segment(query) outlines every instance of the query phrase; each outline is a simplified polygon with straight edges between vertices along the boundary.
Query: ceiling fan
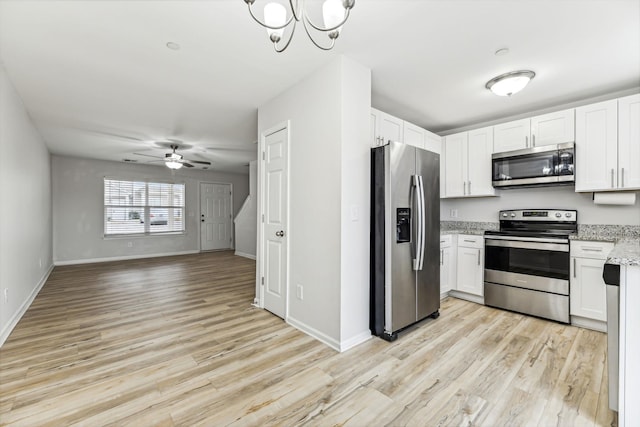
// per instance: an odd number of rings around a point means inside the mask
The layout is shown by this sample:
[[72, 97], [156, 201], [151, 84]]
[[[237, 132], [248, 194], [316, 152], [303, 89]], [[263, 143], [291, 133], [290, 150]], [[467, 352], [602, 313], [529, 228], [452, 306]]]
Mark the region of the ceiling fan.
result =
[[164, 157], [157, 156], [140, 153], [133, 153], [137, 155], [156, 158], [161, 160], [155, 160], [149, 162], [164, 162], [167, 167], [171, 169], [179, 169], [183, 166], [188, 168], [192, 168], [195, 166], [191, 163], [206, 165], [207, 166], [211, 165], [211, 162], [207, 161], [192, 160], [184, 159], [183, 155], [176, 153], [176, 150], [180, 147], [176, 144], [171, 144], [170, 147], [173, 151], [170, 153], [166, 153]]

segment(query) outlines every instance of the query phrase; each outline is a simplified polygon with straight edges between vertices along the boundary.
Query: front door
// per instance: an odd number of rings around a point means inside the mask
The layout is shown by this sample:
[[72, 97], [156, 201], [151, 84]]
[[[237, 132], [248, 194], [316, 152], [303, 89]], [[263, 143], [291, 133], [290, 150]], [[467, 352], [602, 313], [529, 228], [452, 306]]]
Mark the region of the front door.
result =
[[201, 211], [200, 219], [201, 223], [201, 250], [205, 251], [209, 250], [230, 249], [232, 244], [231, 184], [226, 184], [200, 183]]
[[287, 222], [288, 200], [287, 184], [288, 128], [283, 128], [265, 136], [264, 140], [263, 181], [263, 211], [264, 215], [263, 228], [263, 259], [264, 265], [263, 286], [264, 308], [281, 318], [285, 318], [287, 289], [287, 245], [288, 235]]

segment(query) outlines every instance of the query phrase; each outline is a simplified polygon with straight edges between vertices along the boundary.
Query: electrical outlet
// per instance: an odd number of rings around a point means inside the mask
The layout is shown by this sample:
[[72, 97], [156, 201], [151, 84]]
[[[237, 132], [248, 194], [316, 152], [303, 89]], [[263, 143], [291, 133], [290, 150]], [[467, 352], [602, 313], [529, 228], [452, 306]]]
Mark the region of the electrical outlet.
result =
[[297, 297], [299, 300], [303, 300], [303, 286], [299, 284], [298, 284], [296, 289], [296, 293]]
[[8, 288], [4, 288], [3, 294], [4, 298], [4, 302], [7, 303], [8, 303]]
[[130, 249], [133, 245], [133, 243], [132, 242], [128, 242], [127, 245]]
[[458, 213], [457, 209], [451, 209], [450, 212], [450, 217], [452, 218], [456, 218], [458, 217]]

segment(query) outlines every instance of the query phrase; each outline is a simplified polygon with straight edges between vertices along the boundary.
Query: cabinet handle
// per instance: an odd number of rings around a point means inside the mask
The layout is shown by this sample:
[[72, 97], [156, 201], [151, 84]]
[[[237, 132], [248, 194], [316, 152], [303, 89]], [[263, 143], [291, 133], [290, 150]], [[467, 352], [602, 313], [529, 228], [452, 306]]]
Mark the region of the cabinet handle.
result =
[[582, 250], [585, 251], [598, 252], [602, 252], [603, 249], [601, 248], [596, 248], [582, 247]]
[[625, 187], [624, 180], [624, 168], [621, 168], [621, 187], [623, 188]]
[[471, 181], [468, 181], [468, 194], [471, 195]]
[[440, 250], [440, 265], [443, 265], [443, 250]]
[[573, 276], [574, 278], [578, 277], [576, 275], [576, 258], [573, 258]]
[[611, 172], [611, 188], [614, 188], [614, 170], [612, 167]]
[[477, 260], [477, 265], [480, 266], [480, 249], [478, 249]]
[[528, 137], [529, 136], [525, 136], [525, 147], [528, 147], [529, 146]]
[[532, 147], [535, 147], [535, 134], [533, 134], [532, 137]]
[[466, 195], [466, 182], [467, 181], [463, 182], [463, 195]]
[[473, 243], [475, 243], [475, 240], [473, 240], [463, 239], [464, 242]]

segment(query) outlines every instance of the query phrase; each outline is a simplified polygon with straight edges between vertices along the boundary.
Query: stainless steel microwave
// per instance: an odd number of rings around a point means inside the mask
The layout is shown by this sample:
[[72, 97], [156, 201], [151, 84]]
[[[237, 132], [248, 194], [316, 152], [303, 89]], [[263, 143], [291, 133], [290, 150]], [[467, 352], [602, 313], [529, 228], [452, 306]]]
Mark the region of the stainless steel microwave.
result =
[[565, 143], [492, 154], [492, 185], [496, 187], [505, 188], [523, 186], [544, 186], [570, 184], [575, 183], [575, 175], [574, 160], [575, 148], [574, 143]]

